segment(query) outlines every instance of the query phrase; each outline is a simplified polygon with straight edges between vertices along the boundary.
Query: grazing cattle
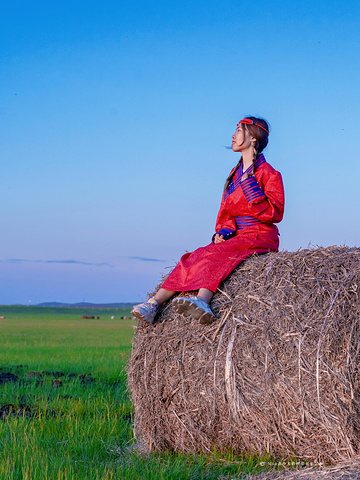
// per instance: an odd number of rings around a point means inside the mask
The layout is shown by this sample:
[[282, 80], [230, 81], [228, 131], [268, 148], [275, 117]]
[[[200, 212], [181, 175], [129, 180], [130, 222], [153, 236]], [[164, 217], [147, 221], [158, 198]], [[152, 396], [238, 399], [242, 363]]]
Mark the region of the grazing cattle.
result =
[[95, 316], [82, 316], [79, 318], [84, 319], [95, 319]]
[[0, 316], [0, 319], [5, 319], [5, 316]]

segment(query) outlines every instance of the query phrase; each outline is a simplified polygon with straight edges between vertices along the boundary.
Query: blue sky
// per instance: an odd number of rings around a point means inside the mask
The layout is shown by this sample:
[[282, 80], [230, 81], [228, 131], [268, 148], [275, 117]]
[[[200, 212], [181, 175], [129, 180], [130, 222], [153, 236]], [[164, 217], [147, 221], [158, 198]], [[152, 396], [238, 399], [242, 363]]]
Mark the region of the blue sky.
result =
[[268, 161], [283, 174], [286, 192], [286, 213], [280, 228], [281, 249], [294, 250], [312, 245], [359, 245], [360, 226], [356, 216], [359, 203], [360, 51], [360, 15], [357, 1], [231, 1], [99, 1], [25, 2], [0, 2], [0, 120], [1, 124], [0, 255], [0, 304], [52, 301], [81, 302], [141, 301], [183, 253], [207, 244], [212, 236], [224, 181], [239, 156], [226, 149], [238, 120], [248, 114], [264, 116], [271, 124], [269, 145], [265, 152]]

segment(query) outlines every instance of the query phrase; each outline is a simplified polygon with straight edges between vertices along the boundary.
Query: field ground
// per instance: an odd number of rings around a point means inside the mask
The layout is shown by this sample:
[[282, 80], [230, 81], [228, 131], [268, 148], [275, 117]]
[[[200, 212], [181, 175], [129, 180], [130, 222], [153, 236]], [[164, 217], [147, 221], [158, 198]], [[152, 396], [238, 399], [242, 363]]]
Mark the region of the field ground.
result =
[[[132, 431], [132, 407], [126, 388], [126, 376], [125, 369], [130, 351], [134, 325], [132, 320], [121, 320], [119, 316], [129, 316], [129, 309], [100, 309], [0, 306], [0, 330], [0, 480], [47, 480], [176, 479], [219, 479], [223, 480], [241, 478], [244, 474], [262, 470], [259, 459], [248, 458], [244, 459], [229, 453], [225, 455], [214, 452], [212, 456], [196, 455], [154, 454], [143, 456], [136, 451]], [[79, 319], [84, 315], [101, 317], [93, 320]]]

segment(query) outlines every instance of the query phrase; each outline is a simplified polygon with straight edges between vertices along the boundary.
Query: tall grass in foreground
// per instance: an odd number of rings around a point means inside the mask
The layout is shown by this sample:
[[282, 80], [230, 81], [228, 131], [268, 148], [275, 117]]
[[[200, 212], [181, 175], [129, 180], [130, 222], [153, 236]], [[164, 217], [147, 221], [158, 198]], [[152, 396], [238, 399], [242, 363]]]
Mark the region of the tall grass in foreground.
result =
[[0, 307], [0, 316], [5, 314], [6, 320], [0, 320], [0, 480], [54, 480], [77, 479], [81, 480], [140, 479], [221, 479], [240, 478], [243, 473], [260, 470], [259, 461], [252, 458], [243, 459], [230, 454], [224, 455], [214, 452], [211, 456], [199, 455], [154, 454], [143, 456], [134, 448], [132, 430], [132, 408], [126, 389], [126, 376], [124, 370], [130, 350], [133, 327], [132, 321], [119, 319], [120, 315], [128, 315], [129, 311], [111, 310], [92, 311], [91, 315], [100, 316], [100, 320], [80, 320], [80, 315], [90, 314], [83, 309], [51, 309], [44, 307], [35, 311], [34, 307]]

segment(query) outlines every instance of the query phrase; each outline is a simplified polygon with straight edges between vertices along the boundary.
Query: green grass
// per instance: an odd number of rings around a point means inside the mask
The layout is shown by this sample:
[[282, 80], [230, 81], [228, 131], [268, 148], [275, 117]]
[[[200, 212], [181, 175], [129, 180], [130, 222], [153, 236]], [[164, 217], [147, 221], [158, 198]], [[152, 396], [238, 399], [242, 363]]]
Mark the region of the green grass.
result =
[[[7, 318], [0, 320], [0, 378], [8, 381], [0, 382], [0, 480], [54, 480], [77, 479], [81, 480], [140, 479], [220, 479], [240, 478], [244, 473], [260, 471], [259, 458], [242, 458], [231, 453], [207, 455], [152, 454], [145, 457], [137, 453], [132, 434], [132, 408], [126, 388], [126, 375], [124, 370], [130, 353], [133, 328], [132, 320], [120, 320], [120, 316], [129, 316], [129, 310], [117, 309], [90, 309], [1, 306], [0, 313]], [[100, 316], [99, 320], [81, 320], [82, 315]]]

